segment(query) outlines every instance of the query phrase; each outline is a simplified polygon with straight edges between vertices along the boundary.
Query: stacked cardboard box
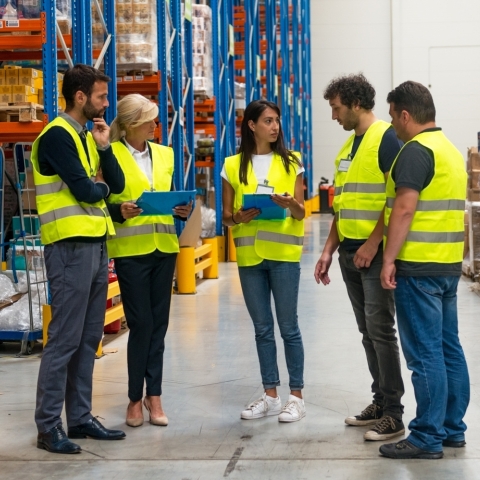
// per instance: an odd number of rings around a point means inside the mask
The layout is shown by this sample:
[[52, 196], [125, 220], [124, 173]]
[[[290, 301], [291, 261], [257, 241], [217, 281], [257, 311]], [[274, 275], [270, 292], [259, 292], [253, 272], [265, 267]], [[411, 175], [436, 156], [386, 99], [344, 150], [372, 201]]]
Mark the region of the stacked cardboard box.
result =
[[[116, 20], [116, 34], [117, 42], [116, 46], [117, 60], [117, 65], [119, 70], [152, 70], [153, 53], [152, 46], [153, 39], [155, 35], [152, 19], [156, 7], [155, 2], [148, 0], [116, 0], [115, 4]], [[104, 41], [104, 32], [97, 8], [92, 1], [92, 14], [93, 22], [92, 26], [93, 44], [93, 49], [102, 49]]]
[[213, 84], [212, 25], [212, 10], [208, 5], [192, 4], [192, 29], [193, 63], [193, 86], [195, 94], [209, 97], [213, 97]]
[[468, 149], [467, 166], [468, 178], [468, 201], [476, 202], [480, 201], [480, 155], [477, 147], [472, 147]]

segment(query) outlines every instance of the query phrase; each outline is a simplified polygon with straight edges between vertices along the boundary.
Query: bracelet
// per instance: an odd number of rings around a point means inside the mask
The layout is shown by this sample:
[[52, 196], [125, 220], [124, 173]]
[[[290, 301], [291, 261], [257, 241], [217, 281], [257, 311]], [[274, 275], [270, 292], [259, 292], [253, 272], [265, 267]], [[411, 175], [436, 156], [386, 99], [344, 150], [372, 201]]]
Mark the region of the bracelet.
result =
[[234, 218], [234, 214], [232, 212], [232, 216], [231, 218], [233, 222], [235, 225], [239, 225], [240, 223], [241, 222], [236, 222]]

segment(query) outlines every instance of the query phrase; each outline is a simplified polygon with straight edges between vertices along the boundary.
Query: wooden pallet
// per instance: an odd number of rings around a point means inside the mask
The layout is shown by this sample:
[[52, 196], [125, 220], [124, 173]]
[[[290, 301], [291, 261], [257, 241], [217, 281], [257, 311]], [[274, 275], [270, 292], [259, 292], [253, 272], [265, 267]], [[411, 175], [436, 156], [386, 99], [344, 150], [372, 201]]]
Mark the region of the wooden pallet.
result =
[[43, 121], [43, 113], [44, 107], [42, 105], [31, 102], [16, 102], [14, 103], [0, 103], [0, 122], [39, 122]]

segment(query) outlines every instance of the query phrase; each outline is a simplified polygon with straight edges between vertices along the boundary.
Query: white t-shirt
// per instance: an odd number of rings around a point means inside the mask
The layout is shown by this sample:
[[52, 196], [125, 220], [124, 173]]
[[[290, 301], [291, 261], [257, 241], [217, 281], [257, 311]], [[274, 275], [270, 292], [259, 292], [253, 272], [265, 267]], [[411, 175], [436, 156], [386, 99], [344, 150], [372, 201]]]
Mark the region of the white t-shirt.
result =
[[[273, 157], [273, 151], [268, 154], [262, 155], [252, 155], [252, 164], [253, 170], [259, 184], [265, 184], [265, 180], [268, 180], [267, 177]], [[221, 176], [229, 183], [231, 183], [228, 178], [224, 165], [221, 172]], [[302, 173], [306, 170], [302, 167], [297, 167], [297, 175]], [[274, 187], [274, 185], [269, 185]]]
[[135, 160], [142, 171], [144, 172], [148, 179], [151, 186], [153, 185], [152, 165], [152, 161], [149, 153], [148, 144], [146, 143], [144, 152], [139, 151], [132, 147], [124, 138], [125, 144]]

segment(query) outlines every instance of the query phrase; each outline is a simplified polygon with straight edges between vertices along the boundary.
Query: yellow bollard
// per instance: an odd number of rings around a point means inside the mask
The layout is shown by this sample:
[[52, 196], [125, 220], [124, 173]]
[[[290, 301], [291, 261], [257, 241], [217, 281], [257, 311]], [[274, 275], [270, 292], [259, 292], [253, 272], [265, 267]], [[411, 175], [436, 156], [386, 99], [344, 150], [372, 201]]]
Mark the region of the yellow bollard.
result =
[[236, 249], [231, 229], [229, 226], [228, 231], [228, 260], [232, 262], [236, 262], [237, 260]]
[[208, 244], [212, 246], [212, 250], [207, 257], [211, 258], [212, 262], [211, 266], [207, 267], [203, 270], [203, 279], [218, 279], [218, 245], [217, 238], [206, 238], [202, 240], [202, 244]]
[[311, 216], [312, 212], [311, 199], [310, 201], [309, 199], [304, 201], [305, 213], [305, 217], [307, 218]]
[[177, 257], [177, 279], [178, 293], [187, 294], [192, 294], [196, 293], [195, 270], [195, 249], [192, 247], [180, 247], [180, 251]]

